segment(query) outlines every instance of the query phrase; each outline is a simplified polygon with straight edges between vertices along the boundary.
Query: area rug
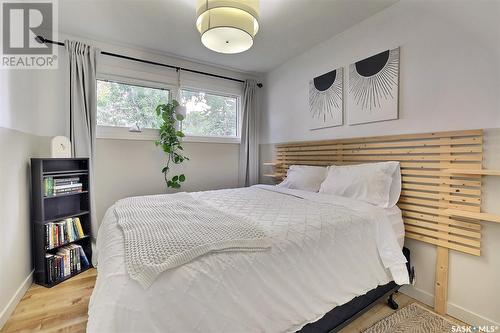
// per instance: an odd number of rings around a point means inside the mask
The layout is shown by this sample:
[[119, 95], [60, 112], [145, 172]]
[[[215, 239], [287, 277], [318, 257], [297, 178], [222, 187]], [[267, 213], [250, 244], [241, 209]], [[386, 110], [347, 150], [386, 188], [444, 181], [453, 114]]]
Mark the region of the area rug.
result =
[[444, 332], [448, 333], [452, 332], [452, 327], [457, 325], [457, 324], [431, 311], [416, 303], [412, 303], [378, 322], [363, 332], [364, 333], [440, 333]]

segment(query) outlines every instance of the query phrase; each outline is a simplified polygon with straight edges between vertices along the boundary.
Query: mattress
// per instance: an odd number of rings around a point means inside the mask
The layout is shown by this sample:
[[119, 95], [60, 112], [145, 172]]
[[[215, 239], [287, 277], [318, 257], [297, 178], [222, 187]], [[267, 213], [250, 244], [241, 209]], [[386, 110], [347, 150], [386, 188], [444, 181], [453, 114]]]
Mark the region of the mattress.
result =
[[271, 238], [272, 246], [268, 252], [228, 252], [207, 255], [177, 268], [163, 272], [149, 289], [145, 289], [129, 277], [125, 269], [123, 232], [118, 226], [112, 207], [107, 211], [98, 233], [98, 276], [89, 306], [88, 332], [294, 332], [310, 322], [316, 321], [333, 308], [392, 280], [399, 284], [408, 283], [408, 276], [396, 233], [387, 211], [355, 200], [321, 194], [260, 185], [255, 187], [192, 193], [195, 197], [223, 210], [249, 217], [258, 223]]

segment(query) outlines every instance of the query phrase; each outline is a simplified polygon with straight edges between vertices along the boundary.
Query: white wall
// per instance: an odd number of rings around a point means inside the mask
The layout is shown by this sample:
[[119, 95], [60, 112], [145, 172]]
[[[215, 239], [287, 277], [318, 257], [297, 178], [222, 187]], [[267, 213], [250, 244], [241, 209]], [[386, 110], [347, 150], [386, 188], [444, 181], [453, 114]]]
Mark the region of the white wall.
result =
[[[0, 296], [0, 328], [9, 316], [31, 282], [32, 265], [31, 261], [29, 207], [29, 157], [49, 157], [49, 138], [58, 135], [69, 135], [69, 96], [67, 64], [65, 50], [59, 48], [59, 70], [0, 70], [0, 190]], [[151, 141], [109, 140], [97, 139], [97, 146], [95, 191], [97, 199], [97, 214], [100, 219], [108, 207], [116, 200], [130, 195], [166, 193], [161, 167], [163, 152]], [[191, 159], [184, 167], [187, 178], [185, 189], [190, 191], [237, 186], [239, 144], [185, 143], [186, 153]], [[87, 42], [107, 51], [237, 78], [247, 78], [246, 74], [141, 50], [73, 37], [69, 37]], [[98, 69], [99, 73], [121, 74], [133, 78], [140, 77], [176, 85], [175, 71], [102, 56]], [[187, 86], [237, 92], [241, 85], [223, 80], [185, 74], [182, 80]], [[59, 34], [61, 40], [68, 36]]]
[[[500, 125], [500, 44], [499, 13], [500, 2], [484, 0], [403, 0], [396, 4], [275, 69], [266, 76], [261, 143], [274, 143], [283, 141], [377, 135], [437, 130], [496, 127]], [[308, 81], [314, 77], [387, 49], [401, 46], [400, 75], [400, 120], [352, 126], [346, 126], [312, 131], [308, 130]]]
[[[130, 196], [167, 193], [167, 191], [161, 170], [165, 161], [165, 154], [151, 141], [127, 140], [103, 140], [98, 140], [96, 162], [96, 176], [95, 189], [97, 205], [97, 218], [101, 220], [107, 208], [119, 199]], [[175, 174], [180, 171], [186, 175], [186, 181], [183, 185], [182, 190], [189, 191], [195, 191], [236, 187], [238, 183], [239, 144], [211, 143], [184, 143], [185, 153], [190, 159], [183, 164], [181, 169], [176, 167], [171, 171]]]
[[63, 111], [66, 109], [66, 78], [64, 69], [66, 65], [65, 57], [60, 60], [60, 70], [0, 70], [0, 127], [9, 128], [22, 132], [42, 136], [50, 136], [56, 134], [66, 134], [66, 128], [66, 112]]
[[[261, 124], [261, 157], [270, 158], [273, 143], [293, 141], [451, 130], [500, 127], [500, 1], [464, 0], [446, 1], [403, 0], [346, 31], [294, 58], [266, 75]], [[400, 75], [400, 120], [309, 131], [308, 126], [308, 83], [311, 78], [387, 49], [401, 46]], [[500, 224], [484, 222], [483, 226], [482, 256], [478, 258], [452, 251], [450, 258], [450, 273], [448, 305], [449, 313], [468, 322], [479, 324], [500, 323], [500, 309], [496, 304], [500, 289]], [[406, 288], [405, 292], [427, 303], [433, 302], [435, 250], [433, 246], [410, 240], [405, 243], [411, 250], [417, 273], [416, 288]], [[485, 164], [491, 168], [500, 168], [499, 130], [486, 131]], [[500, 181], [486, 177], [483, 210], [499, 213]]]
[[45, 103], [47, 94], [50, 94], [50, 88], [45, 85], [54, 78], [54, 74], [47, 71], [16, 71], [0, 70], [0, 224], [0, 296], [0, 328], [15, 307], [17, 303], [31, 283], [32, 262], [31, 257], [31, 228], [29, 207], [30, 203], [30, 193], [29, 158], [34, 157], [46, 156], [48, 145], [46, 138], [40, 135], [61, 131], [62, 127], [57, 120], [59, 115], [50, 113], [43, 114], [44, 110], [58, 109], [59, 99], [53, 99], [52, 103]]
[[44, 153], [42, 145], [45, 141], [38, 136], [15, 130], [0, 127], [0, 244], [0, 296], [0, 328], [8, 316], [31, 283], [32, 262], [31, 257], [31, 227], [29, 211], [30, 193], [29, 188], [29, 158], [39, 156]]

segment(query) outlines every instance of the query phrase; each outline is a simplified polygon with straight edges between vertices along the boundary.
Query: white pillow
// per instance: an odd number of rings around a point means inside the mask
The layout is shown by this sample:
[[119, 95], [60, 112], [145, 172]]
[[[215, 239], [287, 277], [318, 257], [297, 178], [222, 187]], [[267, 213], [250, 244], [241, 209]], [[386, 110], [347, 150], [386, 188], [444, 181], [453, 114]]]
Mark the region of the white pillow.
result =
[[401, 178], [399, 162], [382, 162], [378, 163], [373, 163], [344, 166], [329, 166], [326, 179], [321, 185], [319, 193], [332, 194], [364, 201], [377, 206], [385, 208], [393, 207], [398, 202], [401, 189]]
[[287, 176], [284, 181], [277, 185], [278, 186], [286, 188], [303, 190], [307, 191], [316, 192], [319, 190], [321, 183], [325, 180], [327, 168], [325, 167], [312, 166], [298, 165], [291, 165], [287, 172]]

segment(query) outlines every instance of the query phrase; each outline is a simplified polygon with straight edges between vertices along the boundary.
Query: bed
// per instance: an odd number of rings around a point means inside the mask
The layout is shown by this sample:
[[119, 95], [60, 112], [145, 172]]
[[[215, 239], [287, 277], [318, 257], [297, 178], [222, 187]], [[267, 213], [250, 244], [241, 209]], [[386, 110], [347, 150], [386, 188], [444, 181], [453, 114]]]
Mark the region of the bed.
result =
[[263, 185], [253, 187], [191, 193], [195, 197], [221, 210], [248, 217], [260, 225], [270, 237], [272, 245], [268, 251], [254, 252], [230, 252], [205, 255], [184, 265], [161, 273], [151, 286], [145, 289], [127, 274], [125, 263], [124, 237], [111, 206], [106, 213], [98, 233], [98, 276], [89, 307], [88, 332], [271, 332], [318, 331], [318, 327], [329, 330], [326, 326], [312, 326], [314, 322], [323, 323], [328, 322], [326, 314], [343, 305], [353, 304], [358, 297], [384, 287], [384, 292], [394, 290], [395, 286], [409, 283], [406, 259], [401, 252], [404, 229], [400, 211], [397, 207], [382, 209], [356, 200], [330, 195]]

